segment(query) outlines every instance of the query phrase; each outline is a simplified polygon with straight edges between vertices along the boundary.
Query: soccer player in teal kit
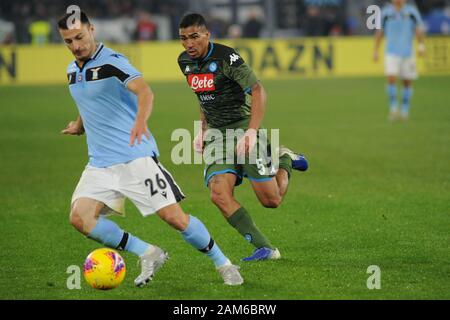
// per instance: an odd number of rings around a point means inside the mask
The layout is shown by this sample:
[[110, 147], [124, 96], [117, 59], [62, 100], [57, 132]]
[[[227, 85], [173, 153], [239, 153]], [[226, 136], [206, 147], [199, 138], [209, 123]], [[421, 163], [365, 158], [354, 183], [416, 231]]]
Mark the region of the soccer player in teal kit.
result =
[[[377, 31], [374, 56], [374, 60], [377, 61], [379, 57], [378, 53], [383, 35], [386, 35], [385, 69], [385, 73], [388, 79], [388, 93], [390, 108], [389, 120], [393, 121], [400, 117], [403, 120], [407, 120], [409, 116], [410, 103], [413, 91], [412, 88], [412, 81], [418, 78], [413, 45], [414, 38], [416, 35], [419, 42], [418, 50], [420, 57], [425, 53], [424, 35], [424, 29], [422, 20], [418, 11], [415, 7], [406, 3], [406, 0], [392, 0], [392, 3], [383, 8], [381, 15], [382, 25], [382, 30]], [[398, 106], [396, 81], [399, 76], [403, 81], [403, 93], [400, 113]]]
[[238, 270], [223, 253], [211, 237], [203, 223], [195, 217], [184, 213], [178, 203], [185, 197], [172, 176], [157, 159], [158, 153], [156, 142], [147, 127], [147, 122], [153, 106], [153, 94], [139, 72], [130, 64], [126, 58], [101, 44], [97, 44], [94, 39], [94, 29], [87, 16], [82, 11], [78, 22], [74, 28], [69, 22], [72, 16], [66, 15], [58, 22], [59, 31], [66, 45], [75, 57], [75, 61], [69, 64], [67, 71], [70, 92], [77, 106], [80, 115], [76, 121], [72, 121], [62, 132], [66, 134], [75, 135], [86, 133], [89, 157], [89, 162], [85, 169], [73, 195], [70, 219], [71, 224], [82, 234], [109, 247], [128, 251], [140, 257], [142, 272], [135, 280], [136, 286], [142, 286], [152, 280], [155, 272], [164, 264], [168, 257], [167, 253], [156, 245], [152, 245], [123, 230], [115, 223], [104, 216], [109, 213], [124, 213], [124, 198], [129, 198], [144, 216], [155, 213], [166, 222], [181, 233], [185, 241], [208, 256], [212, 261], [227, 285], [239, 285], [244, 282]]

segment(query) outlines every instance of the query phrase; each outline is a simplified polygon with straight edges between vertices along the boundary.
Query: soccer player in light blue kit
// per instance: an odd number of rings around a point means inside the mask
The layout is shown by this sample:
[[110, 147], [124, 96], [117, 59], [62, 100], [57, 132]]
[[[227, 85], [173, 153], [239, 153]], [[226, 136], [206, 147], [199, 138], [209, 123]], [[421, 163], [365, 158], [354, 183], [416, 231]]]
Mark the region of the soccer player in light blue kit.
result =
[[65, 43], [76, 59], [68, 66], [67, 73], [70, 92], [77, 105], [80, 115], [77, 120], [69, 123], [62, 133], [72, 135], [79, 135], [86, 132], [89, 157], [89, 162], [85, 169], [73, 195], [70, 218], [71, 224], [80, 232], [108, 247], [129, 251], [140, 257], [142, 272], [135, 280], [135, 285], [140, 287], [152, 280], [155, 272], [164, 264], [168, 257], [167, 253], [156, 245], [152, 245], [123, 230], [115, 223], [104, 216], [109, 213], [124, 214], [124, 198], [129, 198], [144, 216], [155, 213], [166, 222], [180, 232], [185, 241], [208, 256], [213, 262], [227, 285], [239, 285], [244, 283], [237, 267], [231, 263], [211, 237], [203, 223], [195, 217], [184, 213], [178, 203], [185, 197], [172, 176], [157, 159], [158, 153], [156, 142], [147, 127], [147, 121], [151, 113], [153, 104], [153, 94], [139, 72], [130, 64], [126, 58], [101, 44], [97, 44], [94, 39], [94, 27], [83, 12], [79, 12], [78, 20], [67, 14], [58, 22], [59, 31]]
[[[412, 81], [418, 78], [417, 72], [415, 56], [413, 49], [414, 36], [416, 36], [419, 42], [418, 49], [419, 56], [423, 56], [425, 52], [424, 35], [424, 28], [422, 20], [416, 7], [406, 3], [406, 0], [392, 0], [392, 2], [384, 7], [381, 14], [382, 30], [378, 30], [376, 34], [374, 60], [378, 62], [379, 56], [379, 50], [383, 35], [385, 35], [387, 41], [385, 55], [385, 73], [388, 79], [388, 85], [387, 89], [390, 106], [389, 120], [393, 121], [399, 118], [403, 120], [407, 120], [409, 116], [410, 103], [413, 91], [412, 86]], [[399, 76], [403, 81], [403, 92], [401, 110], [399, 113], [397, 97], [397, 90], [396, 81]]]

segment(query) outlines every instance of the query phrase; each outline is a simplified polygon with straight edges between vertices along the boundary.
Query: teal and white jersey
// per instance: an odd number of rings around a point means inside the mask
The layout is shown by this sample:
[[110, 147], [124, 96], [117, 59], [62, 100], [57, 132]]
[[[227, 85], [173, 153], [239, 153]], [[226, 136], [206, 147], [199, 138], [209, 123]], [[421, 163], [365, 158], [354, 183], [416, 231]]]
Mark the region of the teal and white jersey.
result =
[[138, 108], [137, 103], [137, 96], [127, 89], [127, 84], [132, 80], [142, 76], [129, 62], [123, 55], [119, 54], [100, 43], [95, 53], [80, 69], [75, 60], [69, 64], [67, 71], [70, 92], [78, 108], [86, 132], [89, 158], [89, 165], [96, 167], [106, 167], [116, 164], [128, 162], [138, 158], [149, 156], [158, 156], [159, 154], [153, 135], [148, 139], [143, 135], [141, 145], [136, 142], [133, 147], [129, 145], [131, 131], [134, 125]]
[[409, 4], [405, 4], [400, 11], [397, 11], [395, 7], [391, 4], [389, 4], [382, 9], [382, 27], [387, 41], [386, 48], [386, 54], [402, 57], [410, 57], [413, 53], [413, 43], [417, 27], [423, 28], [423, 22], [417, 8]]

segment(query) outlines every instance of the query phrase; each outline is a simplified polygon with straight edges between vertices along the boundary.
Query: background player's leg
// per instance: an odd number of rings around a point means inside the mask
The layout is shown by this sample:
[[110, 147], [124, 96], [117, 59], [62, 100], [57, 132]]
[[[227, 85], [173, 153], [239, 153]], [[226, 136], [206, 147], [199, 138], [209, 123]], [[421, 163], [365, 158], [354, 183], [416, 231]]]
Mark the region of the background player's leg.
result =
[[213, 202], [219, 209], [230, 225], [234, 228], [248, 241], [257, 248], [265, 247], [266, 248], [275, 249], [272, 245], [257, 227], [248, 213], [233, 197], [233, 192], [236, 180], [236, 175], [227, 173], [223, 174], [214, 175], [210, 180], [208, 184], [211, 192], [211, 199]]
[[404, 86], [403, 91], [402, 100], [401, 117], [403, 120], [407, 120], [409, 116], [410, 103], [413, 92], [412, 85], [412, 80], [408, 80], [406, 79], [402, 81]]
[[104, 203], [88, 198], [78, 198], [73, 204], [70, 216], [70, 222], [77, 230], [92, 239], [109, 247], [130, 252], [140, 256], [144, 254], [146, 250], [153, 246], [130, 234], [124, 231], [114, 222], [100, 215], [102, 210], [106, 208]]
[[389, 103], [390, 109], [389, 118], [391, 121], [396, 119], [398, 115], [398, 109], [397, 94], [396, 77], [391, 75], [390, 77], [389, 75], [387, 80], [388, 82], [387, 94], [388, 92]]
[[235, 285], [241, 284], [243, 280], [236, 267], [232, 265], [230, 261], [223, 253], [219, 247], [212, 238], [204, 224], [199, 219], [194, 216], [185, 214], [178, 204], [173, 204], [160, 209], [157, 213], [160, 218], [177, 230], [180, 231], [185, 241], [201, 252], [207, 255], [211, 260], [224, 278], [226, 284]]

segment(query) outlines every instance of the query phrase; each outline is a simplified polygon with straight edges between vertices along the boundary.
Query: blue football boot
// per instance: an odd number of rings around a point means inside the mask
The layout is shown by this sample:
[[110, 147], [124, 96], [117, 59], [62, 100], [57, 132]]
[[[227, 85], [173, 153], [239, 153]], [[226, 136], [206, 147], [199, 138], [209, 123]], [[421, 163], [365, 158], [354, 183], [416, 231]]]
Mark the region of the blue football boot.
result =
[[272, 249], [264, 247], [260, 248], [256, 249], [251, 256], [242, 259], [242, 261], [247, 261], [245, 262], [252, 261], [273, 260], [281, 259], [281, 255], [278, 249]]
[[280, 157], [286, 154], [289, 155], [292, 160], [292, 168], [296, 170], [302, 171], [306, 171], [309, 167], [307, 159], [305, 158], [303, 154], [300, 154], [296, 153], [289, 149], [283, 146], [281, 146], [279, 150], [279, 155]]

